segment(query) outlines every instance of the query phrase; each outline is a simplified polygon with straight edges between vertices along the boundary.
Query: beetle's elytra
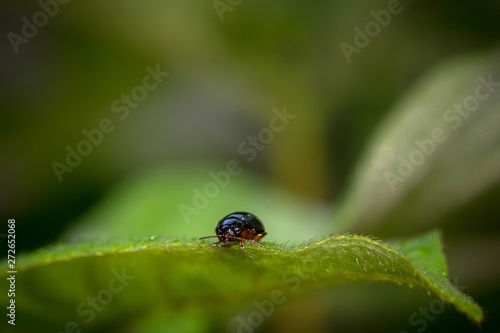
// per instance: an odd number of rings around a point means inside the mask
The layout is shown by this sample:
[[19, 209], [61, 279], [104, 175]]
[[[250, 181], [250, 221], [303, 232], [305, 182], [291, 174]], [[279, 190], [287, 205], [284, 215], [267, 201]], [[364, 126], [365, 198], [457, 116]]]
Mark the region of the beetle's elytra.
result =
[[264, 237], [267, 233], [261, 221], [253, 214], [246, 212], [235, 212], [226, 216], [219, 221], [215, 229], [216, 236], [208, 236], [200, 238], [201, 239], [216, 237], [220, 240], [212, 245], [216, 246], [224, 245], [239, 240], [240, 248], [244, 250], [244, 243], [247, 242], [261, 247], [263, 246], [257, 242]]

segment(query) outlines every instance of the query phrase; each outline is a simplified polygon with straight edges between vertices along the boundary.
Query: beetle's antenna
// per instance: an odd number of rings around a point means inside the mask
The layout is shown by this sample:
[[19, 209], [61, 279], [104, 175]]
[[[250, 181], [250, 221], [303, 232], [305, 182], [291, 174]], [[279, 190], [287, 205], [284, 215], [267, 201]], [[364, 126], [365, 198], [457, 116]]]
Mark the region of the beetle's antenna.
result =
[[199, 240], [210, 238], [215, 238], [219, 236], [207, 236], [199, 238]]

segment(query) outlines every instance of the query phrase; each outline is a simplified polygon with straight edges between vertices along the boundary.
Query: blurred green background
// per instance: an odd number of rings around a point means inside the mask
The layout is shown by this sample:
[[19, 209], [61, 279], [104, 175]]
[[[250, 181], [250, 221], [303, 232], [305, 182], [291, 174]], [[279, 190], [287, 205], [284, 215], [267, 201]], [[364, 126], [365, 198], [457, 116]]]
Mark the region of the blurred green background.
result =
[[[490, 318], [500, 317], [500, 270], [495, 256], [500, 250], [498, 227], [499, 216], [498, 136], [492, 135], [486, 145], [472, 138], [499, 128], [497, 103], [488, 101], [480, 107], [493, 109], [485, 121], [470, 122], [464, 141], [457, 140], [453, 153], [426, 160], [422, 169], [433, 169], [432, 177], [415, 176], [415, 183], [435, 184], [414, 190], [392, 205], [386, 219], [370, 220], [371, 209], [354, 213], [349, 204], [336, 215], [338, 204], [357, 191], [377, 198], [377, 192], [363, 192], [363, 177], [353, 178], [361, 160], [370, 160], [368, 152], [376, 149], [376, 138], [399, 128], [398, 114], [410, 89], [429, 86], [436, 69], [458, 60], [457, 69], [471, 61], [470, 77], [492, 74], [499, 81], [500, 5], [495, 1], [400, 1], [397, 13], [363, 46], [346, 58], [340, 43], [356, 44], [356, 27], [362, 29], [394, 1], [233, 1], [233, 6], [223, 1], [125, 1], [49, 2], [21, 1], [2, 3], [0, 83], [0, 213], [2, 222], [15, 217], [18, 255], [59, 241], [157, 235], [189, 238], [212, 235], [217, 220], [231, 211], [248, 210], [261, 217], [268, 231], [267, 241], [298, 243], [331, 232], [355, 232], [385, 238], [407, 236], [437, 227], [442, 229], [452, 278], [456, 276], [469, 293], [488, 311], [483, 331], [499, 332], [500, 326]], [[407, 321], [411, 313], [430, 301], [423, 294], [404, 305], [405, 294], [390, 287], [349, 286], [331, 295], [314, 295], [288, 302], [258, 330], [269, 332], [298, 331], [307, 326], [312, 331], [355, 330], [417, 331]], [[116, 127], [59, 181], [52, 163], [66, 164], [67, 146], [74, 148], [106, 117]], [[232, 159], [237, 161], [242, 171], [190, 218], [183, 217], [181, 205], [193, 206], [195, 194], [213, 180], [209, 173], [221, 173]], [[240, 145], [269, 125], [275, 108], [296, 116], [249, 160]], [[114, 112], [113, 102], [142, 84], [150, 68], [170, 73], [126, 114]], [[450, 74], [448, 82], [432, 92], [447, 99], [432, 105], [442, 112], [456, 100], [460, 101], [475, 88], [477, 81], [461, 83]], [[478, 330], [460, 314], [448, 309], [425, 329], [427, 333], [447, 329]], [[11, 32], [21, 36], [26, 17], [29, 21], [47, 5], [54, 14], [29, 37], [13, 48]], [[416, 119], [405, 133], [422, 138], [434, 127]], [[376, 306], [380, 297], [395, 300], [383, 311]], [[449, 204], [448, 197], [459, 192], [469, 193]], [[218, 14], [220, 2], [231, 8]], [[475, 162], [493, 167], [475, 169]], [[448, 184], [463, 184], [460, 190]]]

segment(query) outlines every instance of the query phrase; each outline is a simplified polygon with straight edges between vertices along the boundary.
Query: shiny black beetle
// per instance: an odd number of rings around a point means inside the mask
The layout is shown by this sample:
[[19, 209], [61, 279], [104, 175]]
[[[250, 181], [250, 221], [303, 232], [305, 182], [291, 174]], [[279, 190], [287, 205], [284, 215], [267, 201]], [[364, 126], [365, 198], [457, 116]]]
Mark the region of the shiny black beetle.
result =
[[267, 234], [261, 221], [253, 214], [246, 212], [234, 212], [221, 219], [218, 223], [215, 230], [217, 236], [208, 236], [200, 238], [201, 239], [216, 237], [220, 240], [212, 245], [217, 246], [227, 244], [233, 241], [239, 241], [240, 248], [244, 250], [244, 243], [247, 242], [261, 247], [263, 246], [257, 242]]

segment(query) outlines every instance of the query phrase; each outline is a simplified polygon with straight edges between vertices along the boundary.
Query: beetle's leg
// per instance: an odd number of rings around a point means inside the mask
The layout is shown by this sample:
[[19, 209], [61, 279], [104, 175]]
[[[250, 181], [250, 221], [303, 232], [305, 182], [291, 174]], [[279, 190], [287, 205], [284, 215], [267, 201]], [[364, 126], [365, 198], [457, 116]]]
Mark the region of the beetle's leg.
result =
[[251, 240], [246, 240], [256, 246], [263, 248], [265, 247], [261, 244], [255, 241]]
[[241, 240], [240, 241], [240, 248], [243, 249], [244, 249], [244, 243], [247, 242], [259, 247], [263, 248], [265, 247], [261, 244], [255, 241], [250, 239], [246, 239], [238, 237], [233, 237], [233, 239]]

